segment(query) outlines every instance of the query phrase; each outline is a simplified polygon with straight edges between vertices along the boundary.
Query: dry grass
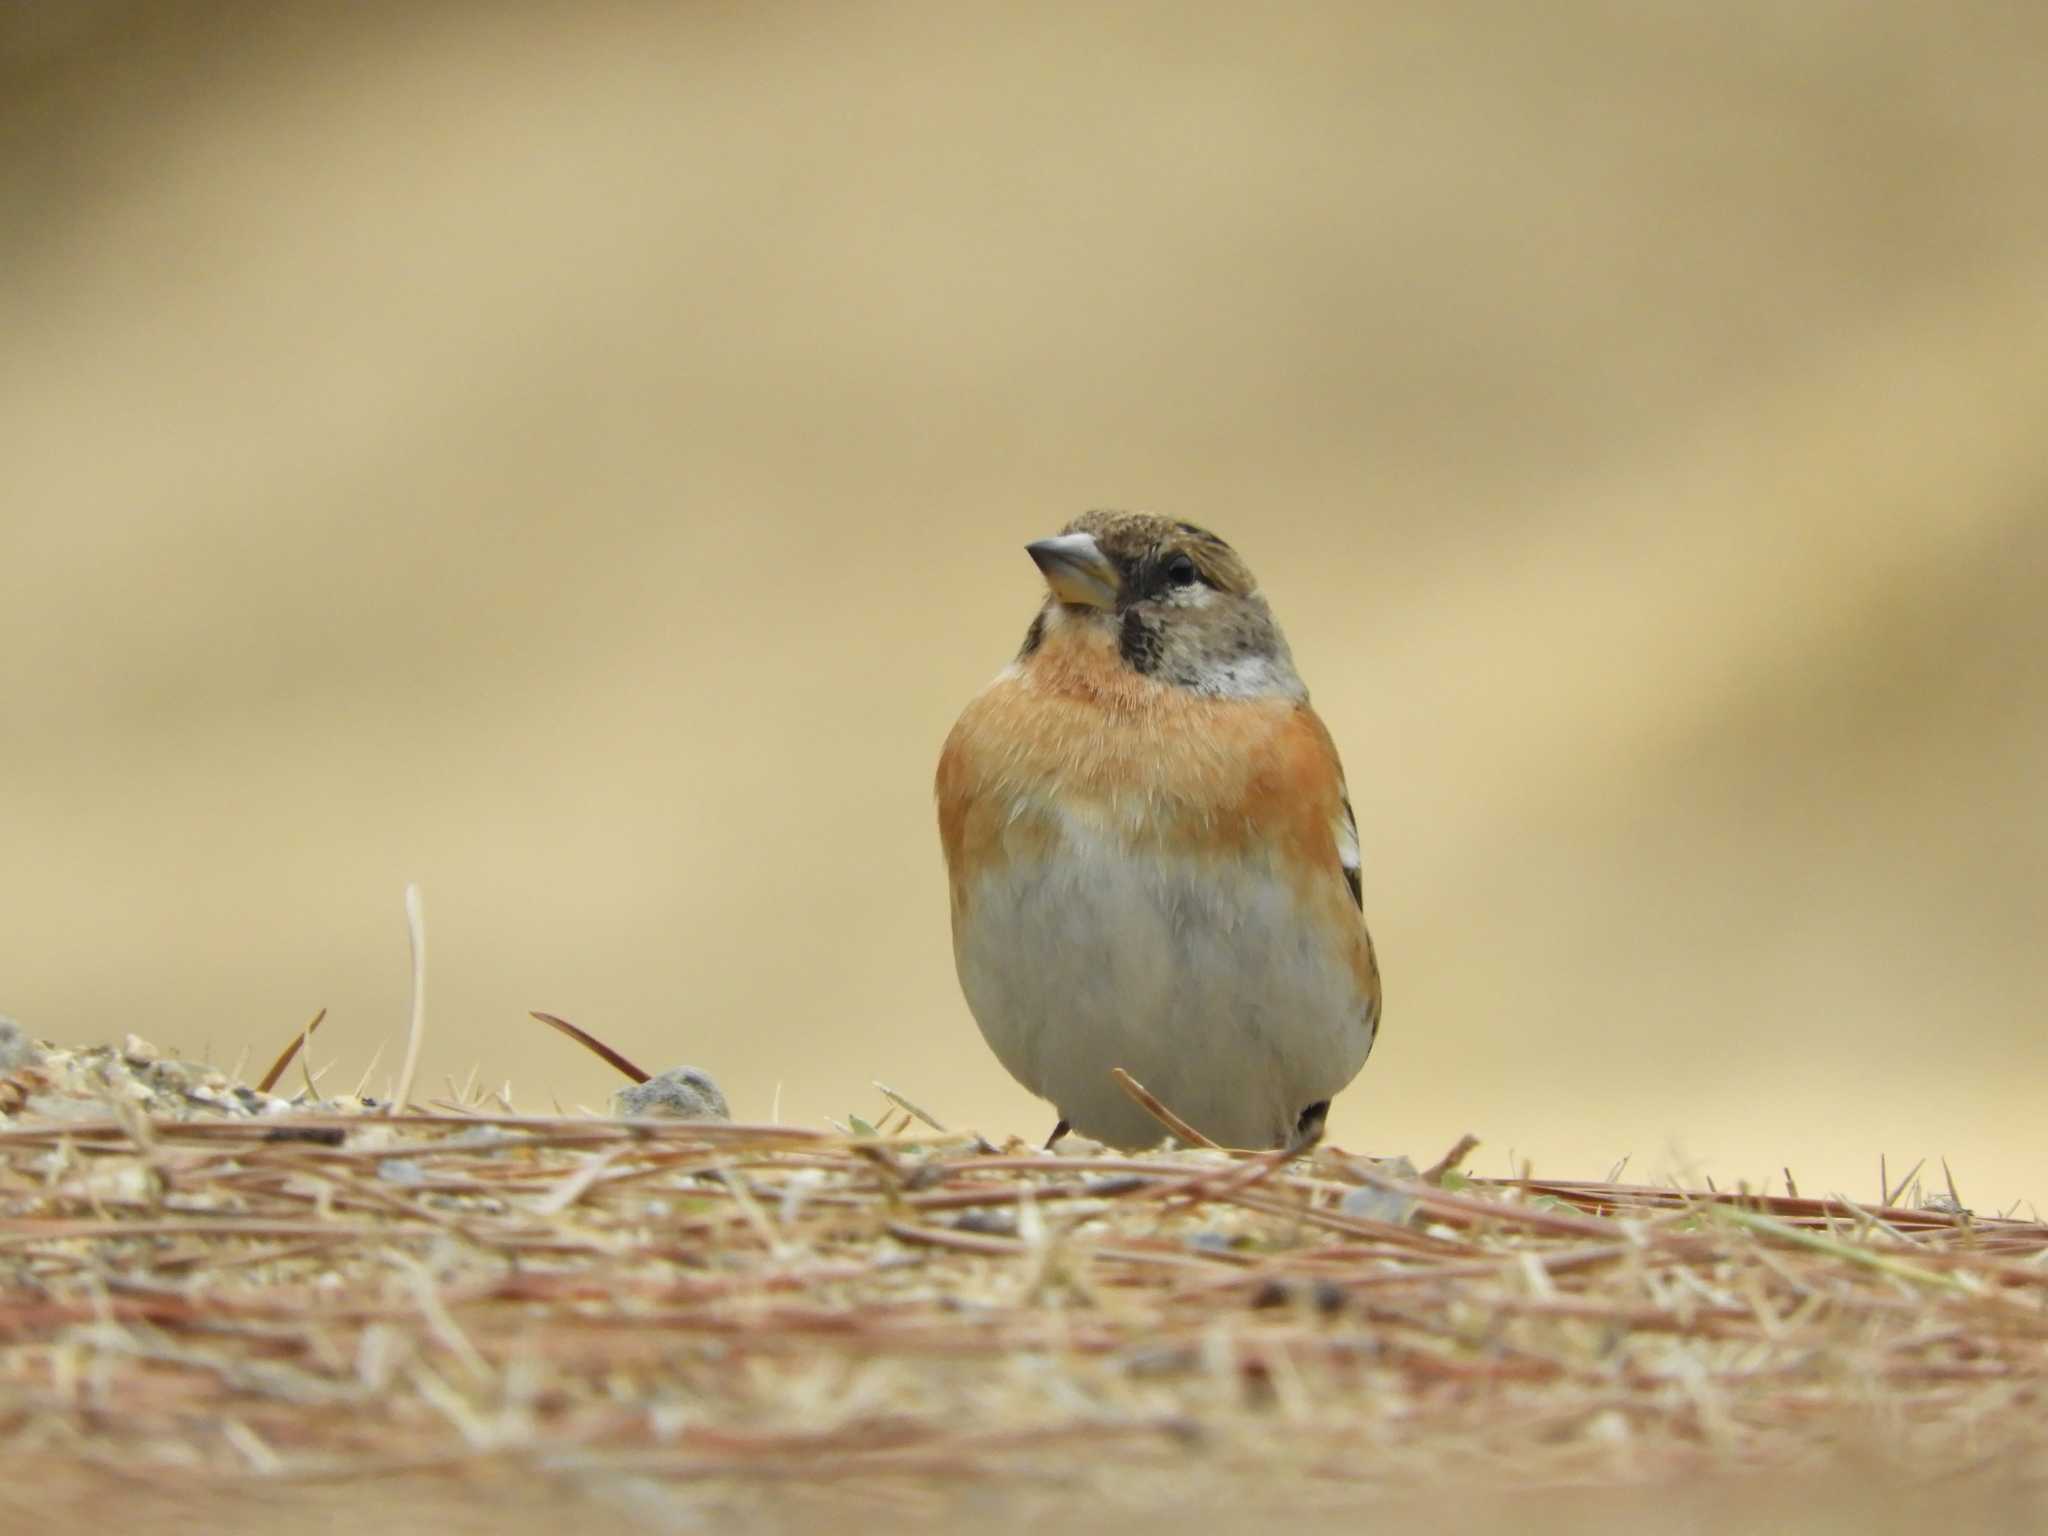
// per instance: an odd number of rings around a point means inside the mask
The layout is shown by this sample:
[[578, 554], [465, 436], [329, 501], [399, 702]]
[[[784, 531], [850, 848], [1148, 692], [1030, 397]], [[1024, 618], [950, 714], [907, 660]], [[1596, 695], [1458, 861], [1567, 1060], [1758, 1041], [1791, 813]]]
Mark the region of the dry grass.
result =
[[870, 1136], [787, 1127], [484, 1114], [474, 1094], [443, 1113], [299, 1112], [237, 1119], [146, 1114], [112, 1094], [101, 1118], [16, 1118], [0, 1129], [0, 1419], [18, 1501], [115, 1478], [247, 1497], [380, 1478], [479, 1510], [528, 1485], [603, 1490], [616, 1501], [760, 1512], [861, 1497], [899, 1514], [947, 1514], [1001, 1487], [1011, 1513], [1050, 1499], [1129, 1514], [1278, 1497], [1303, 1515], [1435, 1489], [1626, 1488], [1729, 1472], [1788, 1474], [1880, 1466], [1906, 1481], [2037, 1477], [2048, 1462], [2048, 1225], [1891, 1203], [1407, 1174], [1325, 1147], [1300, 1160], [1207, 1151], [1064, 1157], [929, 1128], [897, 1100]]

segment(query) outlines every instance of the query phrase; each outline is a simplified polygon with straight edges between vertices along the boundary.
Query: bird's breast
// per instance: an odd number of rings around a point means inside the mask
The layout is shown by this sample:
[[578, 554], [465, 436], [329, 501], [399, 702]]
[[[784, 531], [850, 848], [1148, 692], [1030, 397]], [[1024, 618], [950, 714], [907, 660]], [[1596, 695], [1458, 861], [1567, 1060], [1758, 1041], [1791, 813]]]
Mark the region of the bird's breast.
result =
[[1286, 701], [1204, 700], [1173, 690], [1088, 691], [1011, 673], [975, 699], [956, 726], [941, 757], [935, 789], [950, 883], [955, 956], [964, 993], [983, 1033], [1008, 1070], [1086, 1134], [1128, 1145], [1155, 1139], [1154, 1128], [1115, 1088], [1109, 1069], [1123, 1066], [1209, 1135], [1232, 1145], [1272, 1145], [1307, 1105], [1333, 1096], [1361, 1066], [1372, 1042], [1378, 994], [1373, 955], [1341, 862], [1337, 829], [1345, 819], [1342, 775], [1326, 730], [1305, 705]]

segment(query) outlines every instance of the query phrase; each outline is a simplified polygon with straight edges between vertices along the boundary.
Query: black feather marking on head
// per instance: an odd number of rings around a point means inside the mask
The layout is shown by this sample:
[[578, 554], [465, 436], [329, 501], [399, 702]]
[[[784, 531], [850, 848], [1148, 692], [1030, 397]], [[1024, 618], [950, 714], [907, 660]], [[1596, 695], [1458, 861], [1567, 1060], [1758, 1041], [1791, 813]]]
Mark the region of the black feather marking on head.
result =
[[1046, 610], [1042, 607], [1034, 618], [1028, 629], [1018, 654], [1018, 660], [1027, 659], [1039, 649], [1043, 642], [1046, 625]]
[[1362, 914], [1363, 908], [1362, 873], [1358, 868], [1344, 867], [1343, 875], [1354, 901]]
[[1161, 639], [1156, 629], [1146, 622], [1144, 615], [1134, 609], [1125, 612], [1119, 631], [1119, 651], [1125, 662], [1141, 675], [1149, 675], [1158, 667], [1162, 654]]
[[1133, 604], [1147, 596], [1148, 573], [1144, 557], [1127, 554], [1112, 554], [1110, 557], [1118, 572], [1118, 595], [1116, 605], [1119, 611], [1126, 610]]

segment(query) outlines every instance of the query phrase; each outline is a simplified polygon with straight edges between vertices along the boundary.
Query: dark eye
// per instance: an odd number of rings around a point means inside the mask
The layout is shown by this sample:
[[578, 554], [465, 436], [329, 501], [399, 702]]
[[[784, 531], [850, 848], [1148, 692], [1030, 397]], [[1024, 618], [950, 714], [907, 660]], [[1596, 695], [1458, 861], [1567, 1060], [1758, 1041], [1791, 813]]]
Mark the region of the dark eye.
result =
[[1169, 559], [1164, 568], [1164, 574], [1171, 585], [1182, 587], [1194, 584], [1199, 578], [1199, 571], [1194, 561], [1185, 554], [1176, 554]]

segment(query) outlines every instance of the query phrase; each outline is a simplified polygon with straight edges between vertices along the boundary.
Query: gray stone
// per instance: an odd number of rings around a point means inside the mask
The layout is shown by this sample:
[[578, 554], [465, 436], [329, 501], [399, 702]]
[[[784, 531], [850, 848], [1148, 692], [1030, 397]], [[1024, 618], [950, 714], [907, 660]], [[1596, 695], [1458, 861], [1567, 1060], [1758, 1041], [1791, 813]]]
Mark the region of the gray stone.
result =
[[15, 1020], [0, 1015], [0, 1072], [10, 1073], [40, 1063], [43, 1054], [41, 1048]]
[[1395, 1225], [1408, 1225], [1417, 1208], [1417, 1199], [1400, 1191], [1361, 1186], [1346, 1192], [1338, 1206], [1343, 1215]]
[[730, 1120], [730, 1115], [724, 1095], [709, 1074], [698, 1068], [686, 1066], [659, 1073], [643, 1083], [620, 1089], [614, 1096], [614, 1110], [621, 1118], [662, 1117], [692, 1120]]

